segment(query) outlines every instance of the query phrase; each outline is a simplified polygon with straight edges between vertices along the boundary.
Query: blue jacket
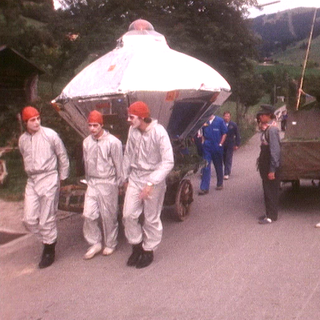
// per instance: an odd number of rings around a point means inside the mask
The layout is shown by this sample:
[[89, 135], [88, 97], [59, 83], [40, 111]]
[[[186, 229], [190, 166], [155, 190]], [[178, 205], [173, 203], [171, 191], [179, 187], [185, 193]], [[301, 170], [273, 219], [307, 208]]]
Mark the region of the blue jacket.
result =
[[224, 144], [226, 145], [224, 146], [234, 146], [234, 145], [239, 147], [241, 138], [239, 132], [238, 127], [236, 123], [232, 121], [230, 121], [227, 127], [228, 129], [227, 136]]
[[204, 145], [208, 144], [212, 146], [218, 146], [220, 142], [223, 135], [227, 133], [227, 128], [224, 121], [221, 117], [215, 116], [214, 120], [213, 120], [209, 126], [207, 123], [202, 127], [204, 139]]

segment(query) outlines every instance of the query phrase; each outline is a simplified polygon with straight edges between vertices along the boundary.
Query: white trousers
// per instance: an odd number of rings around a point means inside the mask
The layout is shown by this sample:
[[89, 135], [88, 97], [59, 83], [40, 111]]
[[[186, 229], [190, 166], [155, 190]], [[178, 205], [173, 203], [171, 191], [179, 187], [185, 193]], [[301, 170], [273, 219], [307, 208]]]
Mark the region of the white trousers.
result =
[[[131, 245], [142, 243], [143, 249], [150, 251], [156, 249], [161, 241], [163, 229], [160, 217], [162, 209], [166, 188], [165, 182], [153, 187], [153, 191], [150, 197], [145, 200], [140, 200], [139, 195], [141, 192], [141, 187], [138, 187], [135, 183], [129, 182], [125, 197], [123, 212], [123, 222], [125, 229], [125, 234], [128, 241]], [[144, 212], [144, 221], [142, 226], [139, 222], [139, 216]]]
[[115, 248], [117, 244], [118, 228], [118, 222], [117, 218], [118, 212], [118, 188], [116, 185], [108, 184], [97, 184], [93, 186], [88, 186], [85, 196], [84, 209], [83, 213], [84, 219], [83, 233], [86, 240], [90, 245], [93, 245], [102, 242], [102, 233], [99, 226], [99, 219], [101, 216], [101, 221], [103, 232], [104, 245], [109, 248]]
[[59, 194], [60, 188], [59, 178], [57, 173], [52, 173], [47, 176], [43, 174], [35, 177], [28, 178], [25, 190], [24, 209], [24, 214], [23, 221], [28, 230], [35, 234], [44, 244], [51, 244], [56, 242], [57, 236], [56, 214], [58, 209]]

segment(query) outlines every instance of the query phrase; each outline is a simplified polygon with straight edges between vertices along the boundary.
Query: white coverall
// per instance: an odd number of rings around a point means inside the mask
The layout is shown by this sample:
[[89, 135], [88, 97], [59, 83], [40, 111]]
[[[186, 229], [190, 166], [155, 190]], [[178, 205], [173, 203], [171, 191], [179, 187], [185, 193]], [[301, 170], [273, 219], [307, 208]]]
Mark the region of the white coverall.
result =
[[83, 153], [86, 177], [88, 186], [86, 191], [83, 215], [85, 219], [83, 229], [85, 239], [91, 245], [101, 243], [102, 237], [98, 222], [99, 222], [99, 216], [101, 216], [105, 246], [114, 250], [117, 244], [118, 226], [117, 213], [118, 215], [118, 187], [122, 182], [122, 173], [121, 169], [123, 157], [122, 145], [121, 141], [111, 134], [104, 130], [102, 136], [96, 139], [91, 135], [86, 138], [83, 142]]
[[60, 180], [65, 180], [69, 174], [69, 161], [66, 150], [62, 141], [56, 132], [52, 129], [41, 126], [39, 130], [32, 135], [27, 132], [23, 133], [19, 139], [19, 148], [23, 157], [25, 170], [28, 176], [27, 183], [25, 190], [24, 211], [24, 216], [23, 221], [28, 229], [33, 233], [37, 235], [44, 244], [51, 244], [56, 242], [57, 236], [56, 215], [58, 207], [60, 184]]
[[[158, 124], [157, 120], [153, 120], [148, 126], [146, 131], [142, 132], [131, 126], [129, 132], [124, 156], [123, 167], [123, 174], [125, 181], [128, 177], [128, 186], [126, 192], [123, 213], [123, 221], [125, 229], [125, 234], [130, 244], [134, 245], [142, 242], [143, 249], [149, 251], [155, 250], [161, 241], [163, 226], [160, 218], [166, 187], [165, 178], [172, 169], [174, 165], [174, 160], [171, 142], [167, 133], [163, 126]], [[140, 200], [139, 195], [144, 187], [147, 185], [147, 182], [154, 184], [151, 196], [145, 200]], [[142, 212], [144, 212], [144, 222], [142, 226], [138, 220]]]

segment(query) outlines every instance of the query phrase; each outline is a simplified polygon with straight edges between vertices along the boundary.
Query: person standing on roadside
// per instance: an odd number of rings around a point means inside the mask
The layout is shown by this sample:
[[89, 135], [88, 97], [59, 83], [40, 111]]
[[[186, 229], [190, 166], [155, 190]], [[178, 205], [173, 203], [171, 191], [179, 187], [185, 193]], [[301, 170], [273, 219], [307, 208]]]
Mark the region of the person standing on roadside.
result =
[[[107, 256], [113, 253], [117, 245], [118, 227], [118, 201], [119, 187], [122, 182], [122, 173], [121, 169], [123, 157], [122, 144], [120, 140], [107, 131], [103, 129], [103, 115], [99, 112], [95, 110], [89, 114], [87, 121], [89, 130], [91, 134], [83, 141], [83, 156], [85, 168], [85, 175], [88, 187], [86, 191], [83, 214], [84, 220], [83, 232], [86, 241], [91, 245], [84, 256], [85, 260], [91, 259], [102, 250], [102, 237], [104, 244], [103, 255]], [[103, 232], [103, 237], [99, 225], [99, 220], [100, 216]]]
[[257, 118], [260, 123], [260, 128], [262, 128], [261, 141], [261, 149], [258, 161], [258, 167], [262, 181], [266, 211], [266, 214], [259, 219], [259, 224], [270, 224], [278, 219], [278, 206], [280, 187], [280, 174], [279, 170], [280, 166], [280, 141], [279, 130], [275, 121], [274, 120], [274, 114], [275, 108], [270, 105], [262, 105], [257, 115]]
[[[155, 120], [150, 118], [150, 112], [147, 104], [141, 101], [137, 101], [128, 107], [128, 120], [131, 124], [125, 149], [123, 165], [124, 178], [127, 183], [123, 212], [123, 221], [125, 229], [125, 234], [128, 241], [132, 246], [132, 253], [127, 262], [127, 266], [134, 266], [139, 269], [149, 266], [152, 262], [154, 257], [153, 252], [161, 242], [163, 226], [160, 217], [166, 189], [166, 177], [172, 169], [174, 165], [174, 161], [173, 152], [170, 139], [164, 127]], [[143, 221], [138, 220], [143, 211], [144, 217]]]
[[205, 161], [205, 165], [202, 169], [202, 175], [200, 187], [199, 195], [203, 195], [208, 194], [210, 185], [211, 175], [211, 162], [213, 162], [215, 168], [217, 179], [217, 183], [216, 190], [223, 190], [223, 145], [225, 141], [227, 133], [227, 128], [224, 121], [221, 117], [216, 116], [212, 114], [209, 119], [202, 127], [202, 142], [203, 158]]
[[38, 266], [42, 269], [52, 265], [55, 259], [55, 248], [57, 241], [57, 233], [56, 216], [58, 208], [60, 185], [60, 181], [65, 180], [69, 174], [69, 160], [66, 150], [62, 141], [56, 132], [52, 129], [41, 126], [41, 122], [40, 115], [37, 109], [31, 106], [28, 106], [23, 109], [21, 115], [27, 131], [19, 137], [19, 149], [23, 157], [24, 167], [28, 177], [25, 192], [23, 221], [27, 228], [33, 233], [38, 236], [44, 246], [41, 260]]
[[223, 118], [228, 129], [227, 134], [225, 141], [223, 145], [223, 152], [224, 174], [224, 180], [228, 180], [231, 173], [232, 164], [233, 156], [233, 152], [237, 150], [239, 148], [240, 144], [240, 136], [237, 124], [235, 122], [231, 121], [231, 114], [228, 110], [223, 113]]
[[284, 131], [282, 132], [286, 131], [287, 123], [288, 115], [287, 110], [284, 110], [284, 112], [283, 110], [280, 118], [281, 122], [281, 131]]

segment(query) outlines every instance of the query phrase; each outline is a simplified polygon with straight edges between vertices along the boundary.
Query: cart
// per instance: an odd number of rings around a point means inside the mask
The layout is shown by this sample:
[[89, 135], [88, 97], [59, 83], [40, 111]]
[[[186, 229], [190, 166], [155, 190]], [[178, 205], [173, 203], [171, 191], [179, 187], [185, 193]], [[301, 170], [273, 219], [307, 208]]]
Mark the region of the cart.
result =
[[[174, 205], [177, 219], [182, 222], [188, 215], [193, 198], [193, 189], [189, 176], [197, 171], [202, 160], [195, 152], [189, 152], [196, 149], [192, 144], [192, 138], [211, 114], [215, 112], [231, 94], [230, 87], [226, 80], [214, 69], [202, 62], [194, 58], [170, 49], [164, 36], [156, 32], [151, 24], [144, 20], [137, 20], [130, 25], [129, 31], [120, 38], [115, 49], [98, 59], [83, 70], [66, 86], [58, 97], [51, 103], [62, 118], [64, 118], [83, 138], [90, 134], [87, 127], [87, 116], [93, 110], [99, 110], [103, 115], [106, 129], [116, 136], [125, 144], [128, 132], [127, 109], [131, 103], [141, 100], [148, 104], [152, 116], [167, 129], [170, 138], [172, 142], [175, 158], [175, 167], [167, 178], [167, 191], [165, 197], [164, 205]], [[60, 201], [60, 208], [75, 211], [82, 211], [85, 190], [85, 186], [80, 185], [62, 187]]]
[[[164, 206], [174, 206], [174, 210], [172, 216], [176, 221], [183, 221], [188, 217], [193, 199], [193, 187], [190, 178], [192, 175], [196, 173], [201, 166], [203, 161], [198, 155], [192, 152], [192, 154], [183, 154], [179, 151], [176, 150], [175, 155], [175, 165], [173, 169], [166, 178], [167, 190], [165, 194]], [[84, 198], [86, 190], [86, 184], [79, 179], [79, 183], [71, 185], [63, 186], [60, 191], [59, 210], [83, 213]], [[123, 204], [123, 196], [119, 196], [119, 200], [120, 212]], [[187, 141], [192, 150], [193, 149], [192, 140]]]
[[299, 189], [301, 179], [311, 180], [313, 184], [320, 179], [320, 112], [319, 103], [315, 102], [296, 111], [289, 112], [288, 124], [284, 139], [281, 142], [281, 182], [291, 182], [294, 190]]

